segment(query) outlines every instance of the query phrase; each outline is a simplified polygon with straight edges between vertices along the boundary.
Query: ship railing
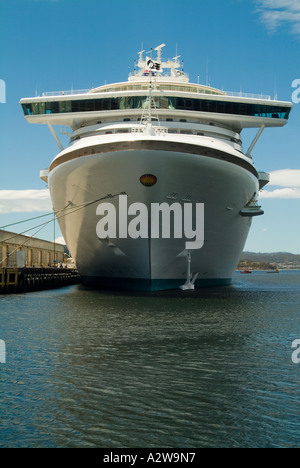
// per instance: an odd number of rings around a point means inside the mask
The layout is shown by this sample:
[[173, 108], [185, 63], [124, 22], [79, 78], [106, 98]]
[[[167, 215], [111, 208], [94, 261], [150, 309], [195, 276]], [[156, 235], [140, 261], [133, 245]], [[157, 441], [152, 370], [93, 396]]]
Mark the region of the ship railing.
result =
[[267, 95], [259, 94], [253, 94], [249, 93], [237, 92], [225, 91], [225, 92], [228, 96], [237, 97], [241, 97], [257, 99], [270, 100], [271, 100], [271, 96]]
[[49, 92], [43, 92], [42, 95], [43, 97], [50, 96], [59, 96], [70, 95], [85, 94], [89, 92], [90, 90], [91, 89], [73, 90], [74, 89], [70, 90], [57, 91]]
[[136, 72], [130, 72], [128, 76], [130, 80], [135, 79], [139, 81], [143, 80], [145, 81], [150, 79], [148, 78], [157, 78], [161, 79], [162, 78], [166, 78], [170, 80], [170, 81], [174, 81], [176, 82], [181, 80], [185, 82], [189, 82], [189, 74], [186, 73], [182, 71], [178, 70], [175, 72], [175, 76], [171, 71], [161, 71], [157, 72], [153, 71], [145, 71], [144, 73]]
[[[92, 89], [87, 89], [75, 90], [71, 89], [73, 90], [54, 91], [50, 92], [43, 92], [41, 97], [56, 96], [61, 96], [76, 95], [89, 93]], [[269, 95], [259, 94], [255, 94], [240, 92], [224, 91], [223, 90], [222, 95], [226, 94], [224, 95], [235, 97], [240, 97], [256, 99], [271, 100], [271, 96]], [[146, 77], [143, 77], [139, 76], [139, 78], [144, 78], [146, 81]], [[138, 77], [138, 75], [130, 75], [133, 76]], [[175, 78], [174, 81], [177, 81], [178, 78]], [[162, 75], [165, 76], [167, 75]], [[218, 93], [213, 93], [216, 94]]]

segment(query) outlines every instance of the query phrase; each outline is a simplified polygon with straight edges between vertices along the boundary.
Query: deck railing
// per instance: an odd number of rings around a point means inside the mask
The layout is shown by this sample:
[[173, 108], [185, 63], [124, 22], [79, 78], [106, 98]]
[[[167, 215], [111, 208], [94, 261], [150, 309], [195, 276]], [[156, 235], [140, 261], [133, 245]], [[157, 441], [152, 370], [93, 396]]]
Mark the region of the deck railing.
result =
[[[272, 99], [270, 95], [256, 94], [255, 94], [240, 92], [222, 91], [222, 96], [242, 97], [247, 98], [266, 100], [270, 100]], [[42, 93], [42, 97], [56, 96], [66, 96], [83, 94], [90, 93], [91, 89], [73, 90], [74, 89], [70, 90], [62, 91], [44, 92]], [[212, 93], [212, 95], [217, 95], [217, 93]], [[134, 87], [132, 87], [131, 90], [134, 91]], [[197, 92], [197, 90], [195, 87], [195, 92]], [[207, 95], [208, 93], [203, 92]]]

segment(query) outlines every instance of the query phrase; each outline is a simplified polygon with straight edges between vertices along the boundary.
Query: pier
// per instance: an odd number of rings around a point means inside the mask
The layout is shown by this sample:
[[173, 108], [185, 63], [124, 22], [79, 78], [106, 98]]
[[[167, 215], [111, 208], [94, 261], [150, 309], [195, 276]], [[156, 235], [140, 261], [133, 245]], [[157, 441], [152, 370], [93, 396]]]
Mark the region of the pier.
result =
[[64, 245], [29, 236], [3, 230], [0, 230], [0, 294], [22, 293], [57, 288], [80, 283], [81, 279], [74, 264], [69, 264]]
[[80, 277], [76, 269], [66, 268], [35, 268], [31, 267], [19, 268], [13, 268], [5, 267], [0, 269], [0, 294], [22, 293], [49, 289], [53, 289], [75, 284], [79, 284], [81, 281]]

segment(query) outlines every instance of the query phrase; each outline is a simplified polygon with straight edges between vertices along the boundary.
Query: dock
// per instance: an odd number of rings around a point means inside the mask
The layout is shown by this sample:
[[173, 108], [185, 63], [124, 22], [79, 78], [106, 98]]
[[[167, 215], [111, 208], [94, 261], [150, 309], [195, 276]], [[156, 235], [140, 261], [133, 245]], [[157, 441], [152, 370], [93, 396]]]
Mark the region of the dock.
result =
[[81, 279], [77, 270], [72, 268], [54, 268], [50, 267], [44, 268], [27, 267], [21, 268], [15, 268], [5, 267], [0, 269], [0, 294], [22, 293], [49, 289], [53, 289], [75, 284], [81, 284]]

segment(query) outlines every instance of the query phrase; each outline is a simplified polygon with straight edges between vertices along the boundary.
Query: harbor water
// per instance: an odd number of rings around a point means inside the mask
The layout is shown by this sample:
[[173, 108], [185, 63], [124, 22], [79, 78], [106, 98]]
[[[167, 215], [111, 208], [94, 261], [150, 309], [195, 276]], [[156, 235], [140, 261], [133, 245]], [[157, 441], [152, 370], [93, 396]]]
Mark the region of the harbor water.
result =
[[148, 448], [255, 447], [300, 447], [300, 364], [292, 361], [292, 343], [300, 337], [300, 271], [281, 271], [278, 275], [255, 271], [250, 275], [235, 274], [233, 285], [187, 292], [173, 291], [146, 294], [101, 292], [74, 285], [59, 289], [0, 296], [0, 341], [5, 344], [5, 361], [0, 362], [0, 447], [45, 448], [49, 447]]

